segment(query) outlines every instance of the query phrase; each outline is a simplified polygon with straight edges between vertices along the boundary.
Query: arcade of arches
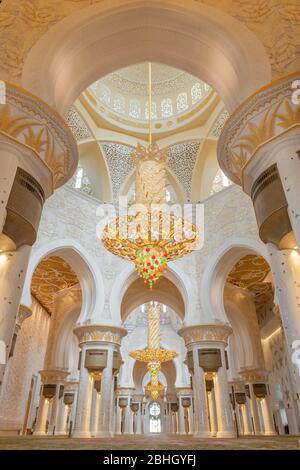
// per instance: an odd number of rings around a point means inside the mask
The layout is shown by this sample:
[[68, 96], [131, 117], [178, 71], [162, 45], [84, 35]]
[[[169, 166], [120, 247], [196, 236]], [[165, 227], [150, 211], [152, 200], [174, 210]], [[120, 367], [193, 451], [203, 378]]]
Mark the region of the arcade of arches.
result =
[[[253, 437], [260, 440], [300, 434], [300, 151], [300, 98], [296, 88], [300, 78], [300, 9], [298, 0], [269, 2], [260, 1], [134, 0], [57, 1], [3, 0], [0, 8], [0, 434], [14, 440], [63, 436], [73, 438], [115, 438], [121, 443], [147, 434], [169, 436], [173, 445], [187, 434], [197, 441]], [[149, 114], [151, 115], [153, 139], [167, 155], [165, 199], [167, 204], [202, 204], [205, 222], [200, 226], [203, 247], [171, 263], [152, 290], [137, 275], [132, 263], [107, 252], [99, 237], [100, 208], [118, 204], [119, 197], [127, 197], [130, 204], [136, 201], [135, 168], [131, 157], [138, 143], [147, 146]], [[162, 391], [154, 398], [146, 391], [151, 379], [145, 363], [137, 361], [129, 354], [147, 347], [150, 307], [160, 311], [160, 348], [178, 352], [175, 358], [162, 364], [158, 379]], [[152, 62], [152, 98], [150, 107], [148, 92], [148, 62]]]

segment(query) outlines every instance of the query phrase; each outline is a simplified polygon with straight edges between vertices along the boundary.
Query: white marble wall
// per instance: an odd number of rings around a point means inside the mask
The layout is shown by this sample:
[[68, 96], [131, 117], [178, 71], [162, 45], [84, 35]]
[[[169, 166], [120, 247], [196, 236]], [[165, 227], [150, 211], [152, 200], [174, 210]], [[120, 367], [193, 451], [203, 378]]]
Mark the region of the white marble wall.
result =
[[40, 383], [40, 379], [38, 371], [43, 368], [50, 322], [50, 315], [38, 304], [34, 303], [32, 315], [23, 322], [21, 330], [19, 331], [13, 357], [9, 359], [3, 382], [1, 389], [0, 401], [1, 405], [0, 410], [0, 433], [16, 433], [22, 428], [23, 424], [30, 385], [33, 376], [37, 376], [36, 386], [34, 392], [28, 426], [30, 427], [35, 417], [36, 408], [39, 403]]

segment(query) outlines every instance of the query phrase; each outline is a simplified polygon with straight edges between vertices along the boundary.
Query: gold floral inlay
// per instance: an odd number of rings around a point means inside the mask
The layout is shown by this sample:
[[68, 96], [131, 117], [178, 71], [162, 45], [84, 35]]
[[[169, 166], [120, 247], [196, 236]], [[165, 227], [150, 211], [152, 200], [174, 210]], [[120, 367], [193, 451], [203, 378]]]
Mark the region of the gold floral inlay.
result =
[[78, 278], [68, 263], [58, 256], [50, 256], [43, 259], [38, 265], [35, 271], [32, 279], [31, 290], [32, 295], [50, 315], [54, 312], [55, 297], [59, 292], [72, 287], [79, 283]]

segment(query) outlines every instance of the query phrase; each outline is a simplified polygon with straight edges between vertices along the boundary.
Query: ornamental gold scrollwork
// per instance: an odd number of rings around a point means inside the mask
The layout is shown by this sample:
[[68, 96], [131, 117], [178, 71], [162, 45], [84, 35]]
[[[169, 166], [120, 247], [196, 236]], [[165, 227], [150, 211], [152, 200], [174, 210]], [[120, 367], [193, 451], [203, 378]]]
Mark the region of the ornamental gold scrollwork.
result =
[[[299, 51], [300, 9], [299, 0], [250, 0], [229, 0], [225, 2], [212, 2], [217, 14], [219, 10], [223, 11], [241, 22], [254, 33], [264, 46], [269, 57], [274, 77], [296, 69]], [[45, 0], [42, 7], [29, 0], [10, 0], [2, 3], [0, 17], [0, 60], [1, 66], [5, 73], [11, 77], [21, 78], [23, 66], [27, 56], [34, 45], [52, 26], [76, 11], [97, 3], [101, 4], [102, 0], [77, 0], [61, 2], [61, 0]], [[198, 0], [198, 2], [212, 6], [211, 0]]]
[[121, 345], [121, 340], [127, 333], [126, 329], [121, 327], [117, 327], [112, 325], [97, 325], [91, 324], [89, 325], [85, 325], [79, 326], [74, 329], [74, 332], [78, 338], [79, 344], [93, 342], [102, 342], [113, 343], [117, 345]]
[[297, 77], [295, 74], [278, 83], [271, 85], [244, 102], [232, 116], [228, 120], [225, 125], [218, 144], [218, 156], [221, 167], [227, 171], [233, 181], [238, 184], [242, 184], [243, 169], [255, 154], [257, 150], [267, 143], [278, 137], [282, 134], [295, 127], [300, 125], [300, 106], [292, 102], [292, 91], [293, 93], [292, 83]]
[[232, 329], [230, 325], [224, 324], [213, 324], [211, 325], [191, 325], [183, 328], [178, 331], [178, 334], [183, 337], [186, 346], [187, 346], [193, 343], [202, 342], [218, 342], [227, 343], [229, 335], [232, 333]]
[[46, 165], [52, 170], [54, 189], [65, 183], [71, 176], [77, 166], [78, 158], [78, 154], [76, 142], [69, 128], [63, 119], [45, 103], [38, 98], [28, 93], [22, 89], [6, 83], [5, 104], [0, 104], [0, 134], [10, 137], [21, 144], [31, 148]]

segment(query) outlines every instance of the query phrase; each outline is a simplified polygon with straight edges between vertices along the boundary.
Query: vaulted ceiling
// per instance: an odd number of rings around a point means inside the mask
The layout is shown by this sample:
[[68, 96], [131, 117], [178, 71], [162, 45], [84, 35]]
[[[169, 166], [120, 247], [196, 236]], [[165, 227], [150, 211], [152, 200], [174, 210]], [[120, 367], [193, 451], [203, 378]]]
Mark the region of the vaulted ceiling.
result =
[[78, 278], [68, 263], [58, 256], [50, 256], [43, 259], [38, 265], [35, 271], [32, 279], [31, 290], [32, 295], [49, 314], [53, 314], [55, 307], [55, 299], [58, 294], [67, 289], [79, 284]]

